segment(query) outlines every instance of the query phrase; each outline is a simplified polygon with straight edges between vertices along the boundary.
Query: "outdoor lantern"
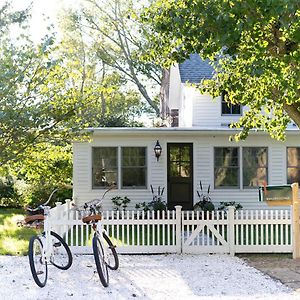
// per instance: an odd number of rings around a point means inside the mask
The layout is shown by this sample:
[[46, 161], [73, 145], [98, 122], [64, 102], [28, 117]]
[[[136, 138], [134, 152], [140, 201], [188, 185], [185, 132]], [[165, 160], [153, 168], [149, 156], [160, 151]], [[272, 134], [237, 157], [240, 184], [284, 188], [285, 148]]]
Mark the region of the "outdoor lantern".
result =
[[161, 144], [160, 146], [158, 139], [154, 148], [154, 150], [155, 156], [158, 162], [160, 156], [161, 156], [162, 149]]
[[155, 156], [158, 162], [160, 155], [161, 157], [161, 150], [162, 152], [161, 144], [160, 146], [158, 139], [156, 142], [156, 146], [155, 144], [154, 149]]

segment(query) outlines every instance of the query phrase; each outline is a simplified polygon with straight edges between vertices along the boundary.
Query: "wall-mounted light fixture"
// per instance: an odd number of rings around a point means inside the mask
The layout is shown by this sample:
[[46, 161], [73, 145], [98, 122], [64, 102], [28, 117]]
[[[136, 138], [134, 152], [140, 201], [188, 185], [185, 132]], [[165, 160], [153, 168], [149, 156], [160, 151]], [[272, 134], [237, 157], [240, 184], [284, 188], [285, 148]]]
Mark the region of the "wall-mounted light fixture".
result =
[[158, 162], [160, 156], [161, 156], [162, 149], [161, 144], [160, 146], [158, 139], [155, 146], [154, 145], [154, 150], [155, 156]]

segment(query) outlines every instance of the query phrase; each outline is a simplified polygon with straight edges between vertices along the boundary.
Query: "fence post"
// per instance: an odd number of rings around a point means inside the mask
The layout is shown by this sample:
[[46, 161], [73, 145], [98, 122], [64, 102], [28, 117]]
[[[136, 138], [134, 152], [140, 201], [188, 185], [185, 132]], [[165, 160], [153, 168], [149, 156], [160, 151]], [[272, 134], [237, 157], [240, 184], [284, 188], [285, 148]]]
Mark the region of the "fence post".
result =
[[[61, 220], [62, 206], [62, 202], [57, 202], [55, 203], [56, 207], [56, 210], [54, 219], [54, 223], [55, 221], [59, 221]], [[56, 231], [59, 235], [61, 234], [60, 231], [60, 225], [56, 224], [54, 227], [54, 231]]]
[[177, 251], [175, 251], [179, 254], [182, 253], [182, 246], [181, 229], [181, 214], [182, 206], [178, 205], [176, 207], [175, 205], [176, 215], [176, 245]]
[[234, 256], [235, 254], [235, 236], [234, 232], [235, 218], [235, 207], [233, 206], [229, 206], [228, 209], [228, 236], [229, 252], [231, 256]]
[[67, 199], [65, 200], [66, 204], [66, 217], [68, 221], [70, 218], [70, 213], [71, 203], [71, 199]]
[[299, 222], [299, 198], [298, 193], [299, 189], [299, 185], [298, 183], [294, 183], [291, 185], [292, 189], [292, 235], [293, 255], [293, 259], [295, 259], [300, 258], [300, 251]]

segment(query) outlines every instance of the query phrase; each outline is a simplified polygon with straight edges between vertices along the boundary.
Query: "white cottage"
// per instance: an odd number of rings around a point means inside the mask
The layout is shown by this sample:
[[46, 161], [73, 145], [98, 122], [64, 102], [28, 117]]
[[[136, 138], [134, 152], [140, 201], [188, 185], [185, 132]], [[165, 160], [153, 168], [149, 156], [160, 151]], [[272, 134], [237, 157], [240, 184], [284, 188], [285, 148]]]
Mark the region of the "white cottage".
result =
[[[171, 127], [153, 128], [91, 128], [92, 142], [74, 143], [73, 149], [74, 153], [73, 196], [78, 204], [97, 198], [101, 198], [109, 185], [115, 184], [116, 188], [105, 195], [103, 206], [106, 210], [112, 207], [111, 198], [115, 196], [127, 197], [131, 199], [129, 208], [133, 208], [138, 203], [152, 200], [150, 186], [165, 188], [164, 197], [170, 209], [177, 205], [182, 205], [184, 209], [192, 209], [194, 204], [199, 201], [197, 193], [200, 180], [205, 190], [210, 186], [210, 197], [217, 208], [220, 202], [236, 201], [246, 208], [266, 208], [265, 203], [259, 202], [257, 186], [266, 183], [270, 185], [279, 185], [300, 181], [300, 133], [297, 127], [292, 125], [287, 129], [287, 139], [284, 143], [271, 139], [267, 133], [253, 131], [246, 140], [238, 143], [229, 141], [229, 136], [235, 133], [228, 126], [231, 121], [237, 120], [246, 108], [235, 105], [228, 106], [222, 97], [215, 99], [201, 94], [185, 82], [198, 83], [204, 78], [211, 78], [213, 69], [197, 55], [192, 55], [190, 59], [178, 66], [173, 67], [170, 72], [169, 95], [167, 108], [173, 117]], [[161, 156], [157, 159], [153, 150], [158, 141], [162, 149]]]

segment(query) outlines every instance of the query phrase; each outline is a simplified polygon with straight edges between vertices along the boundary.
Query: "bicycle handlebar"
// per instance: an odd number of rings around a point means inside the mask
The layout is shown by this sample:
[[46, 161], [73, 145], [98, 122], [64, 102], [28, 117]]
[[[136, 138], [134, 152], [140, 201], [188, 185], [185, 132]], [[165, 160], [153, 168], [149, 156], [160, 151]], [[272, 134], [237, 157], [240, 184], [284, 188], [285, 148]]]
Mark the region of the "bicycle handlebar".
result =
[[38, 209], [43, 209], [50, 201], [53, 195], [58, 189], [59, 188], [57, 188], [53, 190], [50, 195], [48, 199], [45, 203], [41, 204], [36, 208], [32, 209], [33, 208], [27, 207], [26, 210], [29, 211], [34, 212], [40, 210]]

